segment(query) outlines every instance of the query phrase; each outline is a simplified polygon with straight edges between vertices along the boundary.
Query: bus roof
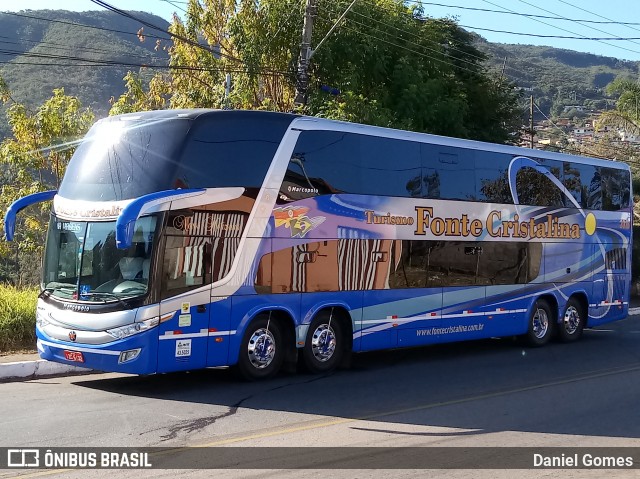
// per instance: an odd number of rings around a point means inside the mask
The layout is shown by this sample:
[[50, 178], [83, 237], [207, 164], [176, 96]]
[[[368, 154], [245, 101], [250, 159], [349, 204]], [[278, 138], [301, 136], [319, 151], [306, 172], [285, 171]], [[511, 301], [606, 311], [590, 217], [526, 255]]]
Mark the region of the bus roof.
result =
[[240, 110], [228, 110], [208, 109], [203, 108], [199, 109], [175, 109], [146, 111], [123, 114], [105, 118], [99, 121], [118, 120], [118, 119], [125, 120], [153, 120], [176, 119], [183, 118], [192, 120], [206, 116], [216, 115], [217, 116], [222, 115], [231, 117], [240, 118], [244, 116], [249, 117], [262, 116], [266, 118], [270, 116], [273, 117], [288, 117], [292, 120], [299, 117], [299, 115], [288, 113], [264, 111]]
[[574, 155], [493, 143], [394, 129], [300, 115], [289, 113], [243, 110], [187, 109], [177, 109], [173, 110], [159, 110], [124, 114], [108, 118], [100, 121], [119, 119], [126, 120], [144, 119], [149, 120], [174, 119], [183, 118], [192, 120], [206, 116], [218, 115], [232, 117], [236, 119], [262, 117], [266, 119], [270, 117], [282, 119], [287, 116], [292, 122], [289, 127], [300, 130], [334, 130], [406, 140], [445, 146], [463, 148], [515, 155], [532, 156], [539, 158], [563, 161], [578, 161], [584, 164], [627, 170], [631, 169], [626, 163], [613, 160], [601, 159], [578, 155]]
[[430, 134], [413, 132], [375, 126], [311, 117], [299, 117], [290, 127], [301, 130], [338, 130], [346, 132], [373, 135], [445, 146], [455, 147], [509, 154], [563, 161], [578, 161], [585, 164], [619, 169], [630, 170], [629, 164], [613, 160], [594, 158], [585, 156], [551, 152], [543, 150], [525, 148], [517, 146], [498, 144], [473, 140], [456, 138]]

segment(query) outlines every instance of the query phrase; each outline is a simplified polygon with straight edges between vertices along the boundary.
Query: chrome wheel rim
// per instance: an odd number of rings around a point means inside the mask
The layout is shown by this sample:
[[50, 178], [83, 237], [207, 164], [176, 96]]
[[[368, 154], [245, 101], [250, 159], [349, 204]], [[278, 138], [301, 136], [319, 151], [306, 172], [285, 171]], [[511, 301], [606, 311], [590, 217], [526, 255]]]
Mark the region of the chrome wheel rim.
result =
[[534, 336], [538, 339], [542, 339], [547, 333], [549, 326], [549, 319], [545, 309], [537, 308], [533, 317], [533, 332]]
[[564, 315], [563, 322], [566, 333], [570, 334], [574, 334], [578, 330], [580, 323], [580, 316], [578, 310], [573, 306], [569, 306], [566, 311]]
[[261, 328], [253, 332], [248, 342], [248, 355], [250, 363], [257, 369], [263, 369], [269, 366], [272, 362], [275, 356], [276, 350], [276, 345], [274, 336], [270, 331], [264, 328]]
[[321, 362], [326, 362], [333, 356], [336, 346], [336, 338], [334, 330], [327, 324], [320, 324], [314, 331], [311, 338], [311, 347], [312, 353], [315, 359]]

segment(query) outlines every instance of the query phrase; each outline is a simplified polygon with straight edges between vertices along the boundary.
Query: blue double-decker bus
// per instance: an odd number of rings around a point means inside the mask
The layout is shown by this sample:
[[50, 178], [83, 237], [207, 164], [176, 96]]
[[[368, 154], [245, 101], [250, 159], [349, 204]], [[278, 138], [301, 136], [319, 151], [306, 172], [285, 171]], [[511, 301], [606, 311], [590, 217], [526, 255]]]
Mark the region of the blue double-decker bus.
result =
[[17, 211], [35, 202], [53, 200], [43, 265], [42, 287], [37, 306], [37, 347], [42, 358], [107, 371], [147, 374], [235, 365], [248, 378], [271, 377], [284, 363], [300, 360], [313, 372], [331, 371], [348, 353], [495, 337], [521, 336], [533, 346], [542, 346], [554, 336], [567, 343], [579, 339], [584, 329], [627, 317], [629, 297], [632, 211], [630, 170], [626, 164], [602, 160], [270, 112], [195, 110], [170, 110], [121, 115], [98, 121], [77, 148], [58, 191], [40, 193], [17, 200], [5, 214], [6, 238], [12, 239]]

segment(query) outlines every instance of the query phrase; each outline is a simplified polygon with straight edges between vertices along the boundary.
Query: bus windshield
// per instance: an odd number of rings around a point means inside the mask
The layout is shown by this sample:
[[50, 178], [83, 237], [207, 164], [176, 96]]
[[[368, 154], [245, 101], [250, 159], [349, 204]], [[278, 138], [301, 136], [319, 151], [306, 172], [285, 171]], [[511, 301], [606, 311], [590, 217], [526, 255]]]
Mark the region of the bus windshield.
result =
[[63, 179], [59, 192], [62, 197], [69, 199], [80, 199], [90, 201], [117, 201], [141, 196], [156, 191], [171, 188], [171, 180], [177, 166], [176, 160], [190, 126], [189, 121], [179, 119], [155, 121], [126, 120], [109, 118], [96, 123], [76, 150]]
[[66, 221], [52, 216], [48, 231], [43, 272], [43, 290], [52, 296], [65, 300], [96, 302], [105, 303], [133, 297], [145, 295], [148, 290], [150, 264], [156, 225], [156, 216], [141, 217], [136, 223], [131, 247], [125, 250], [117, 249], [115, 239], [115, 222], [94, 222]]

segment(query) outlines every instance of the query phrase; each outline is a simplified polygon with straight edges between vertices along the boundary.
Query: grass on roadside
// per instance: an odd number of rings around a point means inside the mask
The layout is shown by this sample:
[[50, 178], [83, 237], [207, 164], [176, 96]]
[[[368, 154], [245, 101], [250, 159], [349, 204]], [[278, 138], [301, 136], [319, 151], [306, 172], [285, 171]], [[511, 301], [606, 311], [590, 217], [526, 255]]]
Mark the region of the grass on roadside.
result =
[[38, 291], [36, 288], [18, 288], [0, 284], [0, 353], [27, 349], [31, 350], [35, 349], [36, 338], [35, 337], [35, 316]]

